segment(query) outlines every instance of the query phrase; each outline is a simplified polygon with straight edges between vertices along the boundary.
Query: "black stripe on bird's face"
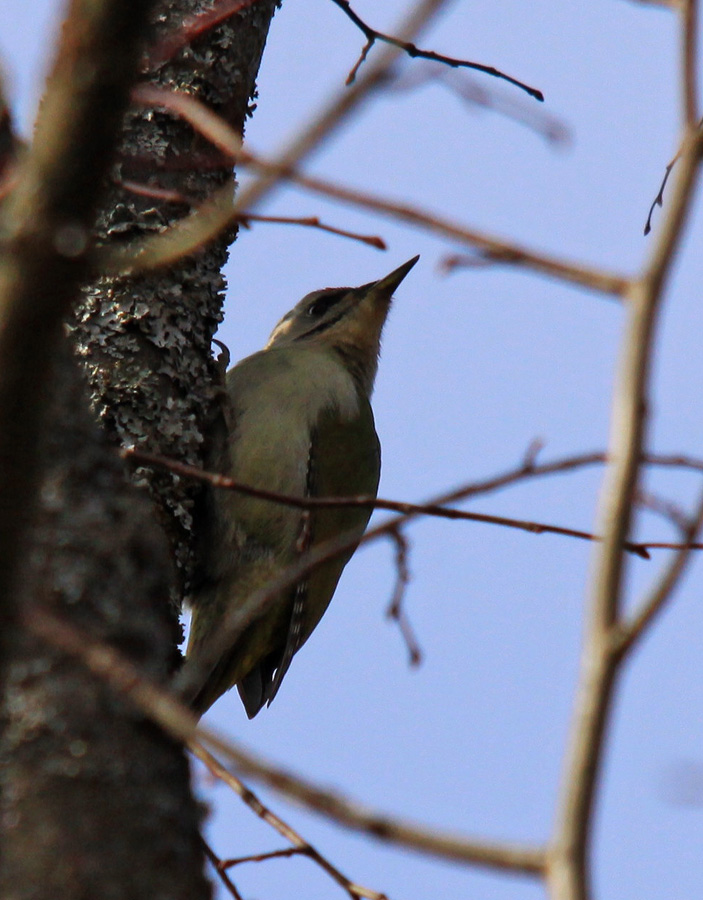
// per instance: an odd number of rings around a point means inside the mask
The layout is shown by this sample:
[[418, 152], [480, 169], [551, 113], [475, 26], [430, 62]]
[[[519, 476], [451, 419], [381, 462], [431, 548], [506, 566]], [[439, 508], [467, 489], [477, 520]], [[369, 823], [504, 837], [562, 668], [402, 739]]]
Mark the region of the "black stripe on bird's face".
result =
[[342, 300], [353, 290], [349, 288], [342, 288], [338, 289], [328, 289], [320, 293], [308, 303], [304, 311], [304, 315], [313, 319], [319, 319]]
[[[322, 333], [340, 322], [348, 313], [351, 307], [350, 303], [342, 304], [343, 301], [355, 293], [354, 289], [348, 288], [330, 289], [319, 292], [304, 303], [297, 317], [305, 330], [295, 337], [294, 340], [300, 340]], [[305, 327], [309, 321], [311, 327]], [[341, 308], [335, 310], [336, 306]]]
[[305, 297], [289, 312], [281, 320], [271, 334], [268, 346], [284, 342], [292, 342], [318, 335], [340, 322], [356, 303], [357, 290], [347, 287], [332, 288], [314, 292]]

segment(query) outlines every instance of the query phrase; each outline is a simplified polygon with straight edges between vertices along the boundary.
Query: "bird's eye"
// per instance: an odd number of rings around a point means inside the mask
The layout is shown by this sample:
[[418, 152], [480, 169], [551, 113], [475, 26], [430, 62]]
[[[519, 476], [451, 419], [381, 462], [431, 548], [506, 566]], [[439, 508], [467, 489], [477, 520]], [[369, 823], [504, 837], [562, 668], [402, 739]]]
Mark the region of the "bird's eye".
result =
[[331, 291], [319, 296], [309, 304], [306, 310], [306, 315], [314, 318], [318, 318], [326, 313], [344, 297], [348, 293], [348, 289], [336, 291]]

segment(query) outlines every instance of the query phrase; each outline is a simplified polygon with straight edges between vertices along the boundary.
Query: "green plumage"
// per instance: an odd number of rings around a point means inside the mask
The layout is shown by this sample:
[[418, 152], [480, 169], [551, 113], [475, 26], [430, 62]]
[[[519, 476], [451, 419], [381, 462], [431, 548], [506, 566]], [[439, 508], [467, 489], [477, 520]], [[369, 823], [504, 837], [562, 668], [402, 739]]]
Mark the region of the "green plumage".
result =
[[[229, 430], [226, 458], [215, 467], [243, 484], [298, 497], [376, 495], [380, 470], [380, 449], [369, 399], [372, 389], [382, 329], [394, 289], [414, 263], [414, 259], [381, 281], [355, 289], [333, 289], [310, 294], [276, 326], [267, 348], [243, 360], [226, 374]], [[242, 608], [247, 599], [295, 563], [310, 549], [345, 532], [361, 537], [372, 511], [364, 507], [297, 508], [231, 491], [211, 489], [204, 536], [203, 579], [192, 597], [193, 612], [190, 638], [182, 680], [184, 697], [201, 713], [235, 683], [250, 718], [274, 698], [292, 658], [314, 630], [328, 606], [344, 568], [355, 548], [317, 567], [265, 609], [213, 663], [211, 650], [229, 610]]]
[[[359, 394], [348, 373], [322, 348], [284, 348], [261, 351], [230, 370], [226, 379], [234, 422], [226, 474], [245, 484], [296, 496], [350, 496], [376, 493], [380, 469], [380, 452], [369, 401]], [[307, 548], [352, 528], [362, 535], [371, 510], [357, 507], [303, 510], [228, 491], [215, 490], [211, 509], [218, 541], [231, 552], [214, 558], [209, 574], [213, 586], [203, 591], [194, 610], [188, 656], [194, 656], [208, 637], [213, 623], [219, 623], [232, 603], [238, 605], [300, 557], [299, 542], [308, 532]], [[249, 716], [271, 699], [272, 673], [280, 664], [286, 651], [295, 596], [304, 592], [305, 607], [294, 652], [304, 643], [326, 610], [351, 551], [316, 568], [304, 583], [289, 591], [275, 607], [275, 613], [253, 624], [220, 662], [195, 700], [198, 708], [207, 708], [222, 692], [237, 683]], [[345, 404], [340, 410], [329, 388], [331, 383], [344, 390]], [[310, 408], [310, 394], [322, 400]]]

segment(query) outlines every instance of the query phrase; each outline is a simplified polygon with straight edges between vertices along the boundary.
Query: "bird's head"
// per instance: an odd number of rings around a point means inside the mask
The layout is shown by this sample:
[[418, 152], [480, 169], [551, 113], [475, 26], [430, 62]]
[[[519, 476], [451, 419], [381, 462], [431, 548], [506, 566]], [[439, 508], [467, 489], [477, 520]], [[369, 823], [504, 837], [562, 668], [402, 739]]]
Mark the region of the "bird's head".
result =
[[366, 392], [370, 395], [376, 371], [382, 330], [389, 310], [393, 293], [420, 257], [416, 256], [381, 279], [358, 287], [327, 288], [309, 293], [280, 320], [270, 336], [266, 349], [287, 345], [318, 344], [336, 351]]

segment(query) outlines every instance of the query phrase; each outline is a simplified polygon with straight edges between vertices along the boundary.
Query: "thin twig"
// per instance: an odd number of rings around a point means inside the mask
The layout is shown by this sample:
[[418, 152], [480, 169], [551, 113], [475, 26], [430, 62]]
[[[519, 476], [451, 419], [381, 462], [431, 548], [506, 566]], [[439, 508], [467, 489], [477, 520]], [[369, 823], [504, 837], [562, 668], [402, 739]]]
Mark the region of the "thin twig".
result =
[[208, 747], [225, 758], [240, 771], [323, 816], [350, 829], [376, 837], [380, 840], [440, 858], [496, 870], [538, 876], [545, 872], [546, 858], [543, 848], [472, 840], [434, 828], [428, 828], [379, 813], [267, 763], [211, 730], [197, 725], [197, 717], [170, 693], [146, 678], [116, 650], [61, 619], [44, 608], [34, 607], [26, 614], [25, 627], [65, 652], [79, 659], [97, 676], [109, 684], [116, 693], [129, 699], [136, 707], [199, 757]]
[[[679, 7], [682, 18], [681, 39], [682, 47], [681, 60], [681, 73], [682, 87], [681, 92], [684, 123], [684, 128], [694, 128], [698, 122], [698, 127], [702, 127], [698, 112], [697, 71], [697, 0], [681, 0], [673, 5]], [[681, 147], [667, 165], [659, 190], [650, 207], [644, 228], [644, 234], [648, 235], [651, 231], [653, 214], [656, 207], [663, 207], [664, 192], [671, 172], [682, 155]]]
[[687, 550], [698, 550], [703, 549], [703, 543], [699, 542], [686, 542], [679, 541], [675, 542], [648, 542], [638, 545], [647, 550], [654, 549], [662, 549], [679, 550], [683, 549]]
[[332, 877], [353, 899], [364, 898], [371, 900], [387, 900], [386, 895], [352, 882], [295, 831], [261, 802], [258, 797], [235, 776], [219, 763], [213, 755], [203, 748], [197, 748], [192, 752], [206, 765], [210, 772], [233, 789], [254, 812], [293, 844], [291, 848], [273, 853], [241, 858], [237, 860], [221, 860], [218, 865], [220, 871], [244, 861], [255, 861], [295, 854], [303, 855], [311, 859]]
[[171, 90], [152, 85], [142, 84], [132, 90], [132, 102], [136, 105], [166, 110], [187, 122], [223, 154], [223, 164], [233, 164], [241, 148], [242, 142], [241, 135], [221, 116], [216, 113], [200, 100], [184, 91]]
[[459, 268], [473, 268], [499, 264], [506, 265], [523, 265], [548, 275], [578, 284], [619, 298], [625, 293], [628, 283], [626, 278], [600, 269], [587, 269], [577, 264], [563, 262], [553, 258], [539, 257], [531, 251], [515, 246], [498, 246], [494, 239], [489, 239], [497, 245], [490, 247], [488, 241], [476, 241], [477, 251], [472, 255], [450, 254], [440, 260], [438, 266], [441, 273], [448, 274]]
[[506, 81], [521, 89], [539, 101], [544, 101], [543, 93], [491, 66], [446, 56], [432, 51], [422, 50], [410, 42], [390, 36], [372, 28], [360, 18], [352, 8], [348, 0], [332, 0], [362, 32], [366, 38], [366, 43], [358, 60], [347, 79], [347, 85], [352, 83], [361, 64], [364, 60], [373, 45], [377, 40], [399, 48], [413, 58], [420, 58], [440, 63], [453, 68], [466, 68], [473, 69]]
[[[277, 167], [293, 168], [299, 165], [320, 147], [327, 138], [333, 132], [358, 109], [362, 108], [364, 101], [381, 85], [386, 81], [389, 72], [402, 51], [397, 47], [388, 45], [378, 56], [374, 64], [369, 66], [362, 77], [356, 80], [353, 85], [335, 93], [327, 103], [323, 103], [312, 121], [302, 127], [294, 138], [276, 156]], [[420, 0], [411, 9], [396, 31], [400, 40], [410, 41], [446, 6], [447, 0]], [[238, 211], [250, 209], [263, 200], [282, 178], [277, 172], [267, 172], [240, 195], [237, 202]]]
[[[556, 534], [591, 541], [601, 541], [600, 537], [589, 532], [548, 523], [449, 508], [438, 503], [416, 504], [379, 498], [369, 495], [361, 495], [350, 497], [299, 497], [247, 485], [225, 476], [213, 473], [154, 454], [130, 448], [120, 450], [122, 456], [165, 468], [181, 476], [208, 483], [216, 487], [233, 491], [276, 503], [302, 509], [349, 507], [380, 509], [400, 513], [404, 516], [419, 515], [455, 520], [472, 521], [512, 528], [536, 534]], [[639, 542], [626, 541], [624, 545], [626, 550], [648, 560], [649, 555]], [[457, 499], [473, 495], [477, 492], [473, 483], [452, 490], [451, 496]]]
[[651, 232], [653, 214], [656, 207], [663, 207], [663, 201], [665, 189], [672, 170], [680, 158], [681, 154], [681, 150], [679, 150], [666, 166], [665, 173], [663, 177], [657, 194], [651, 204], [645, 224], [644, 229], [644, 234], [647, 235]]
[[396, 582], [393, 594], [387, 612], [388, 617], [397, 623], [409, 654], [409, 662], [411, 666], [418, 666], [422, 660], [422, 653], [418, 642], [403, 603], [406, 588], [410, 580], [410, 576], [408, 564], [408, 541], [398, 528], [389, 532], [389, 536], [394, 542], [396, 549]]
[[[405, 222], [428, 232], [477, 248], [484, 260], [494, 263], [523, 266], [530, 270], [620, 299], [628, 288], [629, 280], [626, 276], [545, 255], [518, 244], [489, 235], [416, 206], [338, 184], [324, 179], [301, 174], [288, 167], [266, 161], [247, 150], [241, 152], [240, 163], [249, 164], [272, 179], [291, 181], [316, 194], [338, 200], [345, 204], [366, 209], [388, 218]], [[158, 235], [146, 238], [135, 246], [96, 254], [98, 264], [112, 274], [128, 275], [170, 264], [208, 242], [235, 220], [244, 204], [232, 201], [233, 184], [221, 188], [189, 215]]]
[[631, 648], [647, 630], [671, 596], [676, 585], [683, 573], [690, 557], [690, 550], [702, 546], [694, 542], [703, 525], [703, 496], [701, 496], [693, 516], [687, 521], [682, 529], [681, 543], [669, 565], [662, 573], [658, 581], [631, 620], [621, 626], [616, 632], [614, 652], [621, 656], [627, 653]]
[[217, 875], [231, 895], [233, 896], [234, 900], [243, 900], [242, 896], [225, 870], [221, 865], [221, 861], [204, 838], [201, 837], [201, 845], [206, 856], [212, 865]]
[[[534, 453], [528, 453], [520, 467], [493, 478], [467, 485], [444, 494], [427, 504], [419, 505], [380, 500], [372, 497], [342, 498], [299, 498], [241, 485], [222, 476], [138, 450], [122, 450], [123, 455], [149, 464], [162, 465], [183, 476], [196, 478], [218, 486], [227, 486], [258, 497], [304, 509], [322, 506], [357, 505], [371, 506], [385, 504], [387, 508], [399, 510], [400, 514], [370, 529], [359, 539], [356, 532], [346, 532], [315, 547], [261, 588], [250, 595], [244, 603], [228, 611], [220, 629], [201, 656], [199, 665], [183, 672], [179, 687], [187, 691], [191, 683], [200, 682], [244, 630], [266, 612], [281, 593], [294, 585], [323, 563], [355, 548], [359, 545], [389, 534], [419, 515], [437, 514], [447, 518], [468, 518], [493, 524], [507, 525], [538, 533], [546, 530], [586, 539], [594, 539], [589, 533], [475, 513], [446, 509], [445, 505], [477, 494], [496, 490], [525, 478], [567, 471], [571, 469], [604, 461], [604, 454], [592, 453], [540, 465], [534, 463]], [[667, 465], [693, 463], [697, 466], [702, 465], [685, 457], [662, 457]], [[648, 554], [646, 545], [628, 542], [627, 549], [647, 558]]]
[[136, 195], [152, 198], [163, 202], [189, 206], [192, 208], [196, 206], [196, 201], [192, 198], [188, 197], [178, 190], [170, 188], [164, 188], [157, 185], [139, 182], [127, 179], [116, 182], [123, 190], [128, 191]]
[[306, 856], [314, 862], [348, 893], [353, 900], [364, 898], [368, 900], [387, 900], [386, 895], [353, 882], [339, 871], [334, 865], [296, 831], [261, 802], [251, 789], [244, 785], [239, 778], [227, 770], [201, 743], [191, 748], [194, 753], [215, 777], [227, 784], [253, 812], [293, 845], [288, 851], [278, 851], [274, 854], [266, 854], [234, 860], [219, 861], [218, 868], [223, 872], [229, 867], [243, 861], [270, 858], [277, 856], [297, 854]]
[[[443, 503], [417, 504], [374, 497], [370, 495], [360, 495], [353, 497], [298, 497], [245, 485], [229, 477], [214, 473], [156, 454], [134, 448], [124, 448], [119, 452], [123, 458], [145, 464], [163, 467], [181, 476], [208, 483], [215, 487], [232, 490], [263, 499], [304, 509], [320, 507], [358, 506], [383, 509], [401, 513], [403, 517], [397, 524], [404, 524], [408, 519], [417, 515], [425, 515], [451, 519], [464, 519], [492, 524], [508, 524], [537, 533], [556, 527], [539, 523], [495, 517], [449, 508], [443, 504], [493, 492], [527, 479], [568, 472], [596, 464], [603, 464], [608, 460], [604, 452], [594, 452], [566, 457], [546, 463], [537, 464], [532, 445], [520, 465], [496, 476], [462, 485], [443, 495]], [[650, 465], [703, 471], [703, 460], [683, 455], [667, 454], [643, 454], [642, 461]], [[640, 549], [659, 548], [678, 548], [677, 543], [636, 542], [625, 548], [641, 555]], [[585, 532], [577, 532], [575, 536], [590, 539], [596, 539]], [[557, 532], [574, 536], [571, 530]]]
[[381, 250], [387, 250], [386, 242], [378, 235], [364, 235], [322, 223], [317, 216], [299, 217], [269, 216], [245, 212], [236, 214], [236, 219], [247, 228], [250, 222], [258, 222], [276, 224], [289, 224], [318, 229], [336, 235], [352, 239]]
[[[290, 217], [262, 215], [246, 212], [234, 214], [233, 220], [239, 222], [244, 228], [249, 229], [252, 222], [256, 222], [272, 224], [288, 224], [317, 229], [325, 232], [354, 240], [380, 250], [387, 250], [387, 243], [379, 235], [365, 235], [323, 223], [317, 216]], [[188, 206], [194, 209], [197, 205], [197, 200], [171, 188], [166, 188], [150, 183], [145, 183], [127, 179], [119, 180], [119, 186], [123, 189], [137, 195], [152, 198], [165, 202]]]
[[297, 855], [306, 855], [303, 848], [293, 847], [283, 849], [245, 856], [241, 857], [224, 859], [220, 861], [219, 865], [224, 869], [232, 868], [245, 863], [254, 862], [258, 863], [268, 861], [274, 859], [288, 859]]
[[662, 517], [674, 525], [679, 531], [683, 531], [687, 527], [688, 519], [681, 507], [672, 501], [651, 492], [638, 487], [635, 498], [637, 505], [645, 509]]
[[[427, 504], [419, 506], [403, 504], [408, 510], [366, 531], [360, 540], [355, 530], [350, 530], [319, 544], [302, 555], [298, 561], [290, 565], [261, 588], [250, 594], [243, 603], [227, 610], [219, 629], [210, 639], [199, 655], [197, 664], [193, 661], [179, 676], [179, 689], [187, 694], [195, 684], [200, 684], [226, 652], [236, 641], [246, 628], [266, 614], [279, 596], [324, 563], [379, 537], [391, 533], [412, 519], [425, 514], [428, 508], [440, 513], [445, 504], [474, 493], [474, 485], [469, 485], [442, 495]], [[485, 523], [507, 525], [535, 533], [552, 532], [590, 540], [599, 540], [588, 533], [500, 517], [452, 510], [448, 518], [471, 518]], [[312, 504], [302, 498], [291, 498], [279, 494], [275, 502], [283, 502], [303, 508], [325, 504], [332, 500], [332, 505], [349, 505], [349, 498], [315, 498]], [[626, 549], [648, 559], [648, 553], [641, 545], [628, 542]], [[371, 498], [363, 498], [364, 505], [371, 502]]]
[[384, 89], [388, 93], [407, 92], [430, 83], [436, 83], [448, 90], [465, 105], [485, 109], [503, 116], [511, 121], [524, 126], [544, 138], [553, 145], [563, 145], [569, 143], [571, 136], [568, 128], [562, 120], [545, 111], [543, 107], [536, 107], [522, 97], [515, 97], [512, 92], [498, 90], [466, 72], [460, 72], [432, 63], [422, 63], [417, 66], [406, 67], [398, 74], [393, 73]]

